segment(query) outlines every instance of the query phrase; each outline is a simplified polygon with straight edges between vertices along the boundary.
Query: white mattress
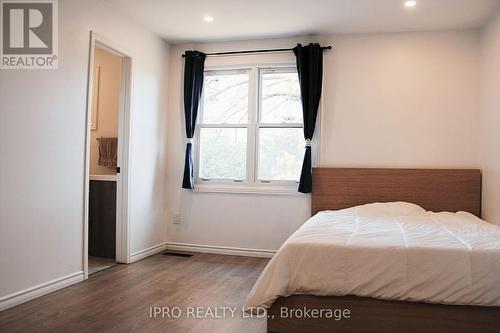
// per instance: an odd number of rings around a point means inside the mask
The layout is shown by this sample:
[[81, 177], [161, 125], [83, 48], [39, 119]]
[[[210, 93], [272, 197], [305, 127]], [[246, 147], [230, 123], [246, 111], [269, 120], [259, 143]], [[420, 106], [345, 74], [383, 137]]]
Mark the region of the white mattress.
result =
[[332, 295], [336, 296], [353, 295], [392, 300], [417, 301], [434, 303], [500, 306], [500, 227], [488, 223], [468, 213], [434, 213], [424, 211], [420, 206], [400, 202], [383, 204], [377, 203], [336, 211], [323, 211], [312, 217], [286, 241], [269, 263], [252, 289], [246, 303], [247, 307], [269, 307], [278, 296], [287, 296], [294, 294]]

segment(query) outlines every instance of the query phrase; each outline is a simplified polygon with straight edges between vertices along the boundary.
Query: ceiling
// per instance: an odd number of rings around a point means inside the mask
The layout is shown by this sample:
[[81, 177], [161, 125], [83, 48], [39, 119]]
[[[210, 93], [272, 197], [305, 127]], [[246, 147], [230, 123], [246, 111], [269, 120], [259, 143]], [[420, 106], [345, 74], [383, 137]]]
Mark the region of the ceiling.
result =
[[[402, 6], [403, 0], [309, 0], [303, 1], [291, 0], [138, 0], [102, 0], [171, 42], [230, 40], [295, 36], [302, 35], [345, 33], [357, 33], [423, 31], [476, 28], [481, 26], [499, 8], [500, 0], [417, 0], [417, 6], [411, 9]], [[207, 15], [213, 16], [213, 22], [207, 23], [202, 19]]]

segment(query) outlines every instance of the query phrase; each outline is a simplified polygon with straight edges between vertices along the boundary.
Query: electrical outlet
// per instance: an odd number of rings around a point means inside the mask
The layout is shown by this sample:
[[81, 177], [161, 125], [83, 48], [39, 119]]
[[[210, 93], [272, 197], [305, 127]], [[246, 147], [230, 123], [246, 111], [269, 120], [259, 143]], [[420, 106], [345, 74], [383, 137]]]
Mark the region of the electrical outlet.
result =
[[175, 213], [173, 217], [173, 224], [181, 224], [182, 220], [182, 217], [180, 213]]

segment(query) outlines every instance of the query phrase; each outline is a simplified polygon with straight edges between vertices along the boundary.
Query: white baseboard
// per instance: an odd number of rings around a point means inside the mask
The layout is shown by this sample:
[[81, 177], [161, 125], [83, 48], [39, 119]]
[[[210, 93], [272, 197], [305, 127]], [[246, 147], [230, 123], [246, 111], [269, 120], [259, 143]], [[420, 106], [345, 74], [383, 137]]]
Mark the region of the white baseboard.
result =
[[162, 243], [146, 249], [130, 254], [129, 263], [132, 263], [158, 253], [165, 250], [167, 246], [167, 243]]
[[50, 293], [66, 287], [79, 282], [83, 281], [83, 271], [80, 271], [42, 284], [32, 287], [26, 289], [0, 298], [0, 311], [7, 309], [25, 302], [33, 299]]
[[206, 253], [216, 254], [231, 255], [253, 257], [267, 258], [271, 258], [276, 252], [275, 250], [259, 249], [238, 248], [232, 247], [214, 246], [208, 245], [188, 244], [184, 243], [166, 242], [167, 249], [179, 251]]

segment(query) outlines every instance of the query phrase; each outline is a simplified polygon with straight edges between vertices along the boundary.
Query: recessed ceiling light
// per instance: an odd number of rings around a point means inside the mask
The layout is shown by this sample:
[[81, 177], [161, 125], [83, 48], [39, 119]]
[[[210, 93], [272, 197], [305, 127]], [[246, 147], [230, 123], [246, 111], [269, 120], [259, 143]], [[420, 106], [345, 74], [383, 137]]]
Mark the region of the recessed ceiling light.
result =
[[408, 8], [412, 8], [416, 6], [417, 2], [416, 0], [408, 0], [404, 1], [404, 6]]
[[203, 17], [203, 20], [206, 22], [212, 22], [214, 21], [214, 17], [210, 15], [207, 15]]

